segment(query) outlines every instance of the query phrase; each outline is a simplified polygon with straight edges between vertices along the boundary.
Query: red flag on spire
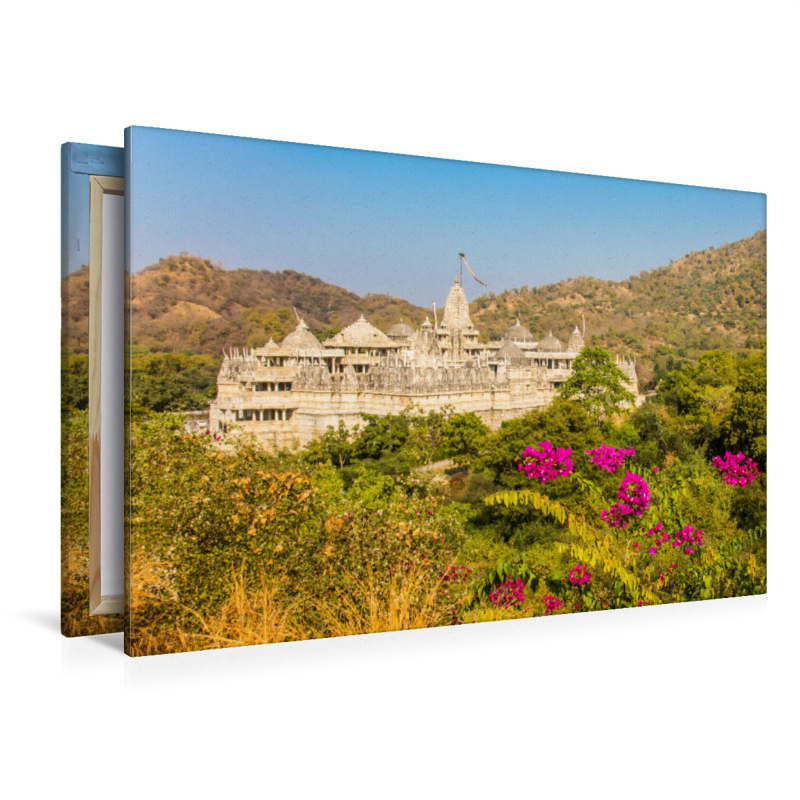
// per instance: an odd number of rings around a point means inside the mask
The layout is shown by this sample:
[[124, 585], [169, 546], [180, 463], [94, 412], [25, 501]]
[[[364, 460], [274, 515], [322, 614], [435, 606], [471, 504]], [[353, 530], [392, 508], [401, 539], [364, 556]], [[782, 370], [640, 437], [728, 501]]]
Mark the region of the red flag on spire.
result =
[[469, 272], [477, 282], [484, 286], [488, 286], [476, 276], [469, 266], [469, 265], [464, 254], [460, 254]]

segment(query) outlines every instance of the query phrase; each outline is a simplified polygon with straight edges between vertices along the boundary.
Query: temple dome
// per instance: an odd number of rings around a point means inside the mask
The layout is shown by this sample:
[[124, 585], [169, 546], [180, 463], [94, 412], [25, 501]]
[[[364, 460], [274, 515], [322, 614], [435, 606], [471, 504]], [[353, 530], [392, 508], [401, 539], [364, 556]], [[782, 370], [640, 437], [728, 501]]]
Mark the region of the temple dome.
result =
[[513, 341], [507, 340], [499, 349], [497, 352], [498, 357], [511, 359], [518, 358], [526, 358], [525, 354]]
[[346, 327], [327, 342], [328, 346], [340, 347], [363, 348], [377, 347], [382, 348], [392, 347], [393, 343], [388, 336], [367, 321], [362, 314], [357, 321]]
[[502, 338], [509, 341], [535, 342], [534, 337], [528, 329], [520, 323], [519, 319], [517, 318], [516, 323], [508, 328], [505, 332]]
[[303, 321], [301, 320], [294, 331], [287, 336], [281, 343], [281, 348], [292, 351], [309, 350], [322, 350], [323, 346], [315, 336], [310, 331]]
[[548, 336], [546, 337], [538, 343], [538, 350], [545, 352], [559, 352], [563, 350], [563, 345], [557, 338], [552, 335], [552, 331], [550, 331]]
[[414, 328], [401, 320], [401, 322], [395, 324], [387, 331], [387, 335], [391, 338], [409, 338], [414, 335]]

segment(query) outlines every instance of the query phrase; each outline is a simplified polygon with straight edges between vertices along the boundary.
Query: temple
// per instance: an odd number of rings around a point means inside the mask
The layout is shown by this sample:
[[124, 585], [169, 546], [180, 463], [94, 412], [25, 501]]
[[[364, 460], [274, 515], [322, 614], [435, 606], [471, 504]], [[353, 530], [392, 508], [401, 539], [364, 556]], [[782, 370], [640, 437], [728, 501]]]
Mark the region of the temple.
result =
[[[499, 340], [481, 344], [469, 313], [469, 303], [458, 279], [448, 294], [441, 323], [434, 324], [428, 319], [417, 329], [401, 321], [384, 333], [369, 323], [363, 316], [331, 338], [321, 343], [302, 321], [279, 345], [271, 339], [262, 347], [226, 353], [217, 379], [217, 397], [210, 407], [209, 425], [213, 432], [234, 424], [256, 435], [264, 444], [297, 449], [342, 421], [349, 429], [362, 422], [362, 414], [380, 415], [395, 414], [414, 404], [426, 412], [450, 405], [456, 413], [474, 412], [493, 430], [505, 421], [550, 404], [561, 384], [571, 375], [573, 362], [585, 343], [577, 326], [565, 345], [550, 333], [539, 342], [517, 319]], [[624, 359], [617, 361], [638, 404], [644, 400], [639, 393], [634, 362]]]

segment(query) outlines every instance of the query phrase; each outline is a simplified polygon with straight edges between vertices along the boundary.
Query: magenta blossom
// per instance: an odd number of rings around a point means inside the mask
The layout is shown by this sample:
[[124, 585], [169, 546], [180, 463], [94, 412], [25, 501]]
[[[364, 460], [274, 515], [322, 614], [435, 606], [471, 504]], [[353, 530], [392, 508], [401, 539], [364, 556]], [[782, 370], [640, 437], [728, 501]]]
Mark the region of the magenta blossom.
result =
[[510, 577], [502, 584], [496, 586], [489, 596], [494, 607], [502, 607], [506, 609], [512, 606], [522, 607], [524, 604], [524, 580], [521, 578], [514, 580]]
[[608, 509], [601, 512], [601, 518], [611, 527], [618, 527], [627, 528], [628, 518], [633, 516], [641, 517], [649, 506], [650, 493], [648, 484], [640, 476], [628, 471], [621, 483], [618, 498], [621, 502], [613, 505]]
[[575, 586], [582, 586], [589, 582], [592, 576], [587, 567], [578, 563], [570, 572], [567, 579]]
[[643, 478], [631, 472], [627, 472], [625, 477], [622, 481], [618, 495], [618, 499], [632, 508], [632, 513], [640, 518], [649, 506], [650, 492], [649, 487]]
[[450, 565], [442, 577], [442, 581], [443, 585], [452, 584], [465, 584], [471, 571], [468, 567], [457, 565]]
[[520, 457], [516, 459], [518, 463], [518, 470], [523, 473], [530, 479], [537, 479], [542, 483], [553, 480], [558, 477], [568, 475], [573, 471], [572, 452], [570, 448], [554, 448], [548, 440], [539, 443], [539, 451], [531, 446], [526, 447]]
[[736, 485], [745, 486], [757, 478], [760, 474], [758, 468], [757, 463], [750, 458], [745, 459], [744, 453], [740, 453], [733, 455], [727, 450], [724, 457], [716, 456], [712, 460], [712, 465], [721, 471], [724, 482], [729, 485]]
[[633, 509], [628, 504], [614, 504], [609, 509], [601, 511], [601, 518], [611, 527], [621, 527], [627, 530], [628, 522], [628, 516], [633, 513]]
[[[654, 543], [649, 547], [648, 552], [653, 555], [664, 545], [668, 544], [673, 548], [682, 548], [686, 554], [692, 555], [696, 548], [702, 547], [704, 543], [703, 532], [701, 529], [695, 529], [690, 526], [686, 526], [676, 533], [671, 535], [667, 531], [662, 531], [662, 526], [659, 522], [655, 527], [646, 533], [646, 536], [654, 536]], [[670, 569], [674, 568], [675, 565], [671, 565]]]
[[632, 448], [626, 449], [624, 448], [616, 449], [606, 444], [604, 444], [599, 447], [585, 451], [590, 460], [591, 464], [609, 472], [615, 472], [622, 463], [626, 456], [634, 456], [636, 451]]
[[545, 606], [545, 615], [549, 615], [563, 606], [563, 602], [560, 598], [548, 595], [542, 597], [542, 601]]

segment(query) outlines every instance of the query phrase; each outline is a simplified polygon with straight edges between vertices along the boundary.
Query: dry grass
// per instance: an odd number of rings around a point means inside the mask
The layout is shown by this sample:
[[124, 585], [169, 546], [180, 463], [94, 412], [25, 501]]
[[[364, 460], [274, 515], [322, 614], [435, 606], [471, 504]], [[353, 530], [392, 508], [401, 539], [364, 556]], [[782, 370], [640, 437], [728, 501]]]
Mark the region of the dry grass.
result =
[[[442, 587], [442, 580], [431, 582], [431, 572], [413, 568], [408, 574], [380, 584], [370, 573], [365, 581], [348, 575], [345, 593], [334, 600], [298, 597], [287, 599], [283, 583], [265, 579], [256, 590], [247, 589], [240, 575], [235, 576], [230, 596], [224, 607], [211, 616], [204, 616], [196, 610], [183, 607], [186, 624], [173, 627], [145, 623], [147, 596], [141, 587], [137, 597], [137, 610], [144, 613], [133, 618], [145, 624], [137, 624], [133, 630], [131, 654], [138, 656], [240, 646], [433, 627], [444, 622], [444, 615], [437, 607], [437, 597]], [[152, 580], [158, 568], [153, 564]]]
[[430, 572], [415, 567], [401, 578], [394, 577], [385, 585], [377, 584], [371, 571], [365, 581], [348, 576], [354, 593], [350, 596], [343, 596], [336, 605], [330, 602], [317, 603], [316, 607], [325, 623], [327, 636], [343, 636], [434, 627], [442, 623], [442, 613], [436, 606], [437, 596], [442, 587], [442, 578], [431, 584]]
[[249, 594], [241, 580], [236, 578], [231, 596], [225, 606], [215, 615], [205, 619], [195, 611], [189, 611], [201, 624], [202, 632], [196, 633], [177, 632], [186, 650], [192, 650], [295, 641], [307, 638], [307, 634], [297, 620], [299, 607], [299, 602], [286, 602], [283, 598], [283, 586], [279, 583], [264, 582], [254, 594]]
[[62, 586], [61, 607], [61, 633], [67, 637], [78, 637], [119, 632], [123, 630], [123, 618], [121, 614], [94, 616], [89, 616], [88, 578], [85, 587], [72, 585]]
[[[141, 622], [147, 618], [148, 602], [154, 602], [158, 599], [152, 590], [157, 584], [158, 566], [152, 562], [139, 574], [143, 578], [135, 595], [135, 613], [132, 618], [136, 623], [132, 632], [131, 654], [138, 656], [300, 640], [309, 637], [297, 622], [298, 602], [287, 603], [283, 598], [283, 587], [280, 582], [263, 582], [257, 590], [248, 592], [240, 574], [233, 577], [231, 594], [225, 605], [216, 613], [207, 617], [192, 608], [180, 606], [187, 620], [199, 623], [200, 630], [189, 630], [196, 625], [169, 627]], [[163, 607], [163, 595], [159, 601]]]

